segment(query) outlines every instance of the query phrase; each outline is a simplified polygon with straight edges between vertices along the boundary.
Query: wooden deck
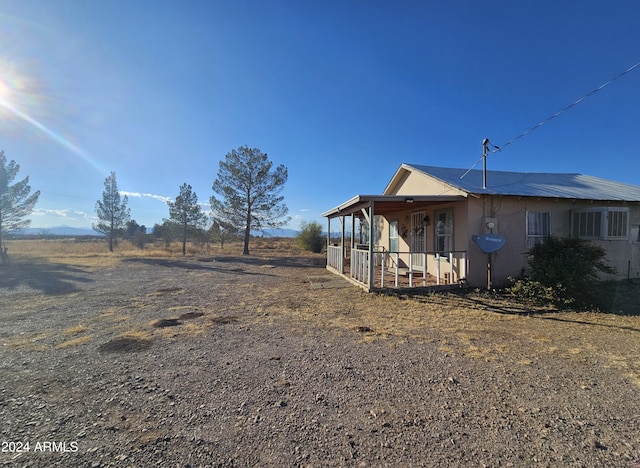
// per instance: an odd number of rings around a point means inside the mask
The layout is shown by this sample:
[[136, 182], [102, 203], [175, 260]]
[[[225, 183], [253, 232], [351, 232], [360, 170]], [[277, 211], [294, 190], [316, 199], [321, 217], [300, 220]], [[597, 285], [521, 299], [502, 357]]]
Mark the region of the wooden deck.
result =
[[[351, 282], [367, 290], [376, 289], [396, 289], [425, 287], [430, 288], [447, 288], [458, 287], [465, 284], [467, 267], [466, 262], [466, 251], [451, 252], [447, 255], [440, 255], [436, 253], [412, 252], [375, 252], [371, 259], [369, 250], [352, 248], [343, 259], [343, 249], [337, 245], [328, 247], [327, 268], [331, 271], [342, 276]], [[408, 265], [395, 261], [399, 253], [410, 260]], [[421, 264], [428, 264], [426, 279]], [[370, 267], [373, 272], [372, 284], [369, 285], [370, 277]], [[412, 264], [412, 259], [417, 264]]]
[[[414, 271], [412, 276], [408, 268], [398, 268], [397, 283], [396, 285], [396, 274], [395, 270], [384, 269], [384, 279], [382, 267], [376, 267], [374, 270], [374, 283], [370, 289], [397, 289], [426, 287], [437, 288], [443, 288], [460, 287], [459, 283], [450, 281], [450, 274], [446, 272], [442, 274], [439, 283], [435, 276], [428, 272], [427, 273], [426, 283], [422, 271]], [[350, 270], [350, 265], [347, 259], [342, 275], [346, 279], [359, 286], [366, 287], [366, 285], [351, 277]], [[329, 268], [333, 273], [341, 274], [334, 269]]]

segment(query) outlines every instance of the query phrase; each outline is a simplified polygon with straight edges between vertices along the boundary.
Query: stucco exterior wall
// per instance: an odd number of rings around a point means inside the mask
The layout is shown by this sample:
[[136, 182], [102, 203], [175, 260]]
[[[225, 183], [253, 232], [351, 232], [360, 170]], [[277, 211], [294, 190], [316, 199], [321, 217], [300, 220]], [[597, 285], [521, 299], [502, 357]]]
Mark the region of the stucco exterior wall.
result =
[[400, 178], [397, 183], [390, 187], [385, 191], [384, 195], [467, 195], [464, 191], [458, 189], [438, 180], [428, 176], [422, 173], [406, 171]]
[[603, 276], [602, 279], [611, 279], [636, 278], [640, 277], [640, 242], [638, 242], [638, 232], [640, 224], [640, 207], [627, 204], [604, 203], [555, 199], [542, 199], [530, 197], [486, 196], [479, 199], [470, 198], [468, 204], [469, 246], [471, 269], [468, 282], [473, 285], [486, 284], [487, 271], [487, 255], [482, 253], [471, 239], [472, 234], [481, 234], [489, 232], [485, 225], [488, 218], [492, 218], [496, 225], [493, 232], [503, 235], [506, 239], [505, 247], [492, 256], [492, 269], [494, 284], [498, 285], [503, 283], [510, 277], [518, 278], [527, 270], [527, 211], [550, 212], [550, 234], [559, 237], [567, 237], [571, 235], [571, 221], [572, 211], [587, 208], [592, 209], [597, 207], [616, 206], [629, 208], [629, 235], [627, 239], [605, 240], [591, 240], [602, 247], [607, 251], [607, 263], [616, 269], [616, 274]]
[[[486, 226], [487, 220], [496, 223], [493, 232], [504, 236], [506, 240], [504, 248], [492, 255], [492, 285], [499, 286], [506, 284], [509, 277], [517, 278], [527, 271], [527, 211], [550, 212], [550, 231], [552, 236], [565, 237], [571, 236], [571, 216], [572, 210], [605, 206], [620, 206], [629, 208], [629, 238], [624, 240], [593, 240], [594, 244], [601, 245], [607, 252], [607, 262], [616, 269], [617, 274], [604, 276], [603, 279], [640, 278], [640, 206], [582, 201], [501, 196], [470, 197], [465, 201], [432, 205], [424, 208], [431, 221], [426, 231], [427, 239], [427, 251], [433, 252], [435, 243], [434, 212], [452, 207], [454, 211], [454, 250], [466, 250], [468, 268], [467, 281], [471, 287], [487, 287], [488, 255], [482, 252], [472, 239], [473, 235], [485, 234], [491, 232]], [[378, 217], [378, 245], [389, 249], [389, 222], [397, 220], [399, 233], [399, 250], [410, 251], [409, 238], [411, 234], [411, 213], [417, 210], [407, 210]], [[430, 273], [435, 273], [435, 257], [432, 253], [428, 258], [427, 268]], [[408, 255], [400, 258], [408, 264]]]

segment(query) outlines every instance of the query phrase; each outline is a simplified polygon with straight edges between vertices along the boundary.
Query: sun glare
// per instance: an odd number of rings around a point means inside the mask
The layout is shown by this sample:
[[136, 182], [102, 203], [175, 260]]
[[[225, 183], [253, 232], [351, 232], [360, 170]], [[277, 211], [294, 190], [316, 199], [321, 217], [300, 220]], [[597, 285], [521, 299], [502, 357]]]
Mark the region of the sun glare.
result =
[[11, 91], [9, 87], [4, 81], [4, 80], [0, 78], [0, 104], [4, 107], [8, 107], [9, 105]]
[[0, 78], [0, 102], [4, 102], [8, 99], [9, 93], [9, 89], [7, 85]]
[[24, 72], [18, 64], [12, 60], [6, 57], [0, 57], [0, 116], [6, 119], [17, 117], [16, 112], [19, 111], [31, 113], [37, 107], [41, 100], [38, 95], [36, 81]]
[[0, 120], [7, 122], [14, 120], [27, 123], [64, 147], [76, 154], [101, 172], [105, 172], [104, 168], [84, 151], [70, 140], [61, 134], [55, 131], [35, 117], [41, 108], [42, 96], [36, 92], [38, 88], [36, 81], [18, 72], [16, 67], [9, 61], [0, 57]]
[[0, 117], [7, 118], [11, 116], [11, 111], [15, 106], [16, 95], [18, 95], [16, 85], [18, 82], [18, 76], [15, 69], [9, 61], [0, 58], [0, 104], [4, 109], [0, 108]]
[[11, 88], [6, 84], [2, 78], [0, 78], [0, 120], [7, 120], [14, 117], [12, 110], [11, 99]]

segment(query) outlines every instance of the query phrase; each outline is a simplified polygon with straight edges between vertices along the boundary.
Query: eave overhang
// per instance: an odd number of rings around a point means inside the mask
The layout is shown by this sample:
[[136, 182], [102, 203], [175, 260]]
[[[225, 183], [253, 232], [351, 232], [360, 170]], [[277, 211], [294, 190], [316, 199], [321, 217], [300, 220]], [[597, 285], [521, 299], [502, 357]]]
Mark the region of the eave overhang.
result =
[[341, 216], [345, 216], [360, 212], [364, 208], [368, 208], [373, 202], [375, 215], [383, 215], [389, 213], [407, 210], [413, 210], [430, 205], [440, 204], [450, 202], [462, 201], [467, 198], [462, 195], [358, 195], [321, 215], [330, 219]]

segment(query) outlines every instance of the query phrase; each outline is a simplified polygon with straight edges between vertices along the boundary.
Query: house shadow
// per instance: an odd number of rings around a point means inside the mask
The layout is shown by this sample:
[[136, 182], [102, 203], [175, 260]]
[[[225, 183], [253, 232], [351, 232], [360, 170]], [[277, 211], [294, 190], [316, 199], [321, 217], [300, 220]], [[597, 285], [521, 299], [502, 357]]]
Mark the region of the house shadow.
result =
[[80, 291], [79, 284], [94, 282], [88, 272], [75, 266], [47, 262], [42, 260], [36, 262], [14, 263], [0, 266], [0, 290], [8, 290], [13, 291], [23, 288], [33, 289], [48, 295], [62, 295]]
[[217, 256], [212, 258], [212, 262], [229, 263], [237, 263], [261, 267], [279, 267], [302, 268], [324, 268], [326, 265], [326, 257], [288, 256], [280, 256], [272, 258], [267, 258], [249, 255], [247, 256]]
[[[539, 307], [532, 305], [528, 305], [514, 300], [508, 301], [503, 305], [499, 305], [495, 302], [481, 296], [468, 294], [461, 294], [462, 297], [485, 310], [496, 313], [508, 315], [522, 315], [537, 319], [547, 320], [624, 330], [640, 332], [640, 328], [622, 325], [605, 324], [574, 318], [562, 318], [562, 310]], [[638, 298], [639, 284], [619, 282], [609, 285], [609, 294], [599, 297], [598, 309], [600, 313], [624, 316], [640, 316], [640, 306], [634, 298]], [[579, 314], [581, 310], [570, 310]]]
[[640, 296], [640, 283], [636, 280], [629, 280], [625, 281], [612, 281], [600, 283], [596, 292], [596, 305], [602, 312], [616, 315], [631, 316], [640, 316], [640, 302], [638, 299]]
[[255, 272], [247, 271], [243, 268], [223, 267], [217, 265], [218, 259], [205, 259], [204, 261], [190, 260], [157, 259], [153, 258], [127, 258], [122, 260], [125, 263], [139, 264], [191, 271], [213, 272], [234, 275], [275, 276], [265, 272]]
[[[578, 324], [624, 330], [640, 332], [640, 328], [630, 326], [598, 323], [586, 320], [581, 320], [574, 315], [566, 318], [562, 318], [562, 310], [528, 304], [511, 298], [496, 296], [492, 293], [481, 294], [469, 289], [461, 289], [457, 290], [449, 290], [444, 294], [454, 294], [461, 303], [467, 302], [471, 308], [499, 314], [525, 316], [536, 319]], [[600, 296], [601, 305], [599, 309], [600, 313], [624, 316], [640, 316], [640, 306], [637, 302], [638, 292], [640, 288], [640, 283], [617, 282], [612, 284], [603, 284], [609, 294]], [[410, 291], [403, 290], [401, 294], [393, 294], [400, 298], [427, 301], [430, 295], [442, 294], [438, 292], [420, 290]], [[579, 317], [581, 311], [572, 309], [571, 312], [577, 312]]]

